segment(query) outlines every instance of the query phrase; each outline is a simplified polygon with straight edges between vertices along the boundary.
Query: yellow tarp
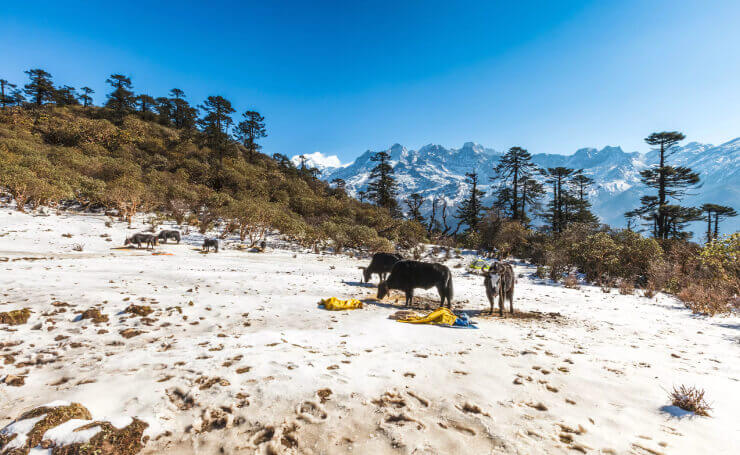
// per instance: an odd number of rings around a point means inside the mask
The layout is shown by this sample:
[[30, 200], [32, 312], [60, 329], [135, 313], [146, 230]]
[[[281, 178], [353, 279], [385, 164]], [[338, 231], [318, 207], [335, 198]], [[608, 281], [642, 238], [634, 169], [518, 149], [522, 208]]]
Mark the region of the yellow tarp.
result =
[[323, 305], [325, 309], [330, 310], [342, 310], [359, 309], [363, 308], [362, 302], [356, 299], [340, 300], [335, 297], [330, 298], [321, 300], [318, 305]]
[[408, 318], [409, 319], [399, 319], [398, 322], [420, 324], [433, 324], [454, 325], [457, 318], [455, 314], [449, 309], [445, 307], [441, 307], [425, 316]]

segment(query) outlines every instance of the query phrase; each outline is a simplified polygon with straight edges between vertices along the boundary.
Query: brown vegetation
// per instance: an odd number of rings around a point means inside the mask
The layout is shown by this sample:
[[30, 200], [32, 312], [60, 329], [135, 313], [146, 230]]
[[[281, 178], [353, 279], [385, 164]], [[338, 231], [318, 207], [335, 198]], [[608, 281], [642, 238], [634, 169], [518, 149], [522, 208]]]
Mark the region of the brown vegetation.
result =
[[679, 388], [674, 387], [674, 388], [670, 395], [672, 405], [701, 416], [709, 416], [709, 412], [711, 408], [704, 398], [705, 391], [692, 386], [681, 385]]
[[14, 310], [7, 312], [0, 312], [0, 324], [17, 325], [26, 323], [30, 316], [31, 312], [29, 308], [25, 308], [20, 310]]
[[275, 230], [309, 247], [332, 247], [337, 251], [350, 247], [377, 251], [393, 249], [393, 242], [409, 249], [426, 239], [427, 231], [418, 221], [403, 220], [393, 216], [387, 209], [352, 199], [341, 189], [332, 187], [316, 178], [311, 169], [298, 169], [285, 157], [246, 153], [243, 144], [231, 142], [214, 151], [198, 130], [167, 127], [132, 114], [112, 123], [105, 108], [72, 106], [62, 107], [48, 105], [35, 110], [16, 107], [4, 109], [0, 114], [0, 190], [8, 193], [21, 211], [42, 205], [55, 206], [77, 203], [85, 207], [105, 208], [129, 223], [137, 212], [150, 211], [205, 232], [218, 222], [223, 234], [235, 233], [251, 246], [258, 244], [269, 230]]

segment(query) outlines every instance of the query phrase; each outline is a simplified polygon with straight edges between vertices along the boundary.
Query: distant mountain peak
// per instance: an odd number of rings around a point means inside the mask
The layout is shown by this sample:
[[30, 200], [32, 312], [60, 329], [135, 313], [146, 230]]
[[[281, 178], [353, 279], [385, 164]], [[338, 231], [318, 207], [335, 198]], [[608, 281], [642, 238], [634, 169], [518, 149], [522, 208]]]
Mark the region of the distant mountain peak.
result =
[[[460, 202], [466, 194], [465, 172], [478, 172], [482, 190], [486, 191], [485, 204], [492, 203], [491, 179], [501, 154], [469, 140], [458, 149], [430, 143], [414, 151], [395, 143], [388, 149], [399, 185], [399, 201], [414, 192], [429, 200], [436, 197], [444, 197], [453, 205]], [[563, 166], [582, 170], [596, 181], [589, 196], [596, 213], [602, 221], [615, 227], [624, 226], [623, 213], [636, 207], [645, 190], [640, 181], [640, 171], [656, 163], [656, 152], [652, 151], [642, 154], [637, 152], [627, 153], [620, 147], [608, 145], [598, 149], [593, 147], [581, 148], [571, 155], [563, 155], [542, 153], [533, 154], [533, 162], [543, 168]], [[699, 206], [707, 201], [740, 208], [740, 189], [736, 183], [740, 177], [740, 137], [718, 146], [693, 142], [677, 147], [670, 159], [672, 164], [691, 167], [700, 174], [704, 186], [699, 194], [685, 197], [682, 204]], [[330, 181], [336, 178], [345, 179], [347, 191], [354, 196], [367, 187], [369, 171], [377, 164], [369, 160], [373, 152], [367, 151], [350, 164], [340, 166], [327, 166], [329, 157], [319, 161], [327, 167], [321, 168], [321, 178]], [[740, 216], [727, 221], [721, 228], [732, 231], [740, 229]]]

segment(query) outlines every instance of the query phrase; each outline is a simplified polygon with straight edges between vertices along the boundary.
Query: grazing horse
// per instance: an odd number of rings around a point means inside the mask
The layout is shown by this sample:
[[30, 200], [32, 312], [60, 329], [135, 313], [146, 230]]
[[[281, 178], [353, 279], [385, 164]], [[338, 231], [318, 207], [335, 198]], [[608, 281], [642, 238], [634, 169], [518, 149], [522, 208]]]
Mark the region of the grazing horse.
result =
[[502, 317], [505, 300], [509, 300], [510, 309], [510, 313], [514, 314], [513, 304], [514, 290], [516, 279], [513, 267], [507, 263], [495, 262], [487, 271], [484, 278], [484, 285], [486, 290], [486, 294], [490, 304], [491, 314], [493, 314], [494, 308], [494, 302], [497, 295], [499, 298], [499, 313]]

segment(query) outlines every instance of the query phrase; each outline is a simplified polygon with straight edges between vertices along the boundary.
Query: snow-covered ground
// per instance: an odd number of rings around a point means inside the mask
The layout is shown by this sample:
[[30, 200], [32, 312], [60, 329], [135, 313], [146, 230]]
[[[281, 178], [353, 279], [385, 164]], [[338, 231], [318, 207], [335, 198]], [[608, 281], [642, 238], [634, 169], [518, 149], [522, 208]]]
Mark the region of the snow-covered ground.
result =
[[[529, 278], [532, 269], [520, 264], [515, 305], [521, 317], [504, 319], [481, 314], [488, 306], [480, 276], [466, 274], [459, 258], [447, 261], [454, 274], [455, 302], [478, 322], [478, 331], [402, 324], [388, 318], [404, 300], [374, 302], [375, 287], [359, 283], [359, 259], [271, 248], [265, 253], [251, 253], [227, 247], [215, 255], [196, 251], [202, 237], [189, 234], [180, 245], [162, 245], [157, 249], [173, 255], [154, 255], [147, 251], [117, 249], [133, 231], [120, 222], [106, 228], [106, 217], [74, 214], [32, 216], [1, 208], [0, 221], [0, 313], [29, 307], [32, 313], [28, 323], [0, 328], [0, 377], [25, 376], [24, 386], [0, 385], [0, 429], [29, 409], [57, 400], [82, 403], [96, 420], [122, 421], [134, 416], [148, 423], [146, 453], [318, 453], [566, 453], [575, 450], [591, 453], [736, 453], [740, 439], [740, 318], [709, 318], [694, 316], [674, 299], [660, 294], [654, 299], [603, 292], [595, 286], [568, 289]], [[668, 391], [681, 384], [703, 387], [713, 408], [710, 417], [684, 416], [669, 406]], [[366, 299], [365, 309], [332, 313], [316, 307], [319, 299], [331, 296]], [[79, 320], [79, 313], [97, 307], [109, 322]], [[132, 304], [152, 307], [153, 312], [146, 317], [122, 312]], [[416, 294], [427, 301], [437, 299], [434, 290]], [[84, 244], [83, 251], [73, 251], [73, 244]]]

